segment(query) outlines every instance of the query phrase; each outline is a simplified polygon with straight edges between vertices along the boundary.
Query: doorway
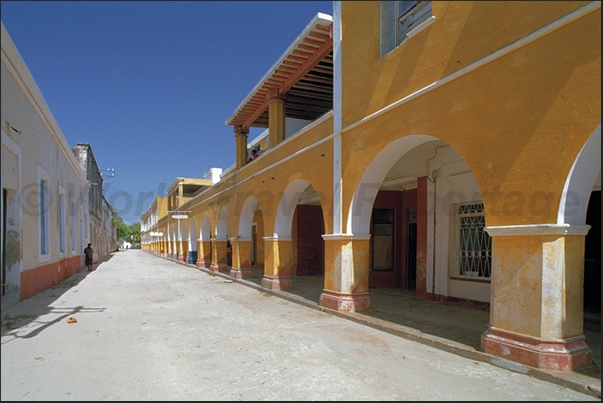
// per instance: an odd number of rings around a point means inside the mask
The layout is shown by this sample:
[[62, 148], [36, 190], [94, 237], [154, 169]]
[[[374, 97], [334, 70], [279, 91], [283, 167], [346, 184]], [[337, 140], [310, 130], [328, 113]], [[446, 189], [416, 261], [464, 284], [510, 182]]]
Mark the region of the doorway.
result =
[[405, 289], [416, 290], [416, 269], [417, 247], [417, 209], [415, 208], [407, 209], [406, 243], [406, 274]]

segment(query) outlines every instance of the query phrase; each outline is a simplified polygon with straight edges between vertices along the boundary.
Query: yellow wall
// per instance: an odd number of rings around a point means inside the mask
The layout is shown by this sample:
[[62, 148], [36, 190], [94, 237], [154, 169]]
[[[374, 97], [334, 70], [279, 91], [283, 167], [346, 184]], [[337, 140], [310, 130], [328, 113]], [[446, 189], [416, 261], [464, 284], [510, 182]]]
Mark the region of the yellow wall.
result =
[[[391, 141], [410, 134], [427, 134], [446, 141], [464, 156], [478, 181], [486, 209], [488, 225], [554, 223], [562, 190], [572, 164], [581, 148], [600, 122], [600, 17], [600, 8], [545, 35], [417, 97], [394, 107], [375, 118], [356, 124], [361, 119], [403, 97], [438, 81], [588, 3], [582, 2], [511, 3], [473, 2], [433, 2], [434, 23], [383, 58], [379, 58], [379, 2], [342, 2], [343, 151], [344, 201], [344, 223], [347, 218], [347, 210], [357, 183], [369, 162]], [[549, 60], [563, 60], [556, 64]]]
[[[252, 196], [257, 199], [264, 221], [265, 234], [272, 234], [274, 230], [274, 222], [280, 198], [289, 185], [296, 180], [301, 179], [308, 181], [319, 195], [323, 210], [326, 231], [331, 231], [332, 223], [332, 199], [333, 177], [330, 173], [333, 162], [333, 141], [327, 138], [332, 132], [333, 122], [331, 116], [321, 123], [307, 129], [301, 133], [285, 140], [278, 147], [268, 150], [259, 158], [213, 186], [201, 195], [180, 205], [180, 210], [192, 210], [191, 217], [201, 217], [195, 220], [200, 228], [202, 215], [207, 212], [210, 218], [213, 238], [220, 208], [227, 207], [230, 219], [230, 235], [238, 233], [238, 217], [246, 199]], [[306, 152], [298, 153], [301, 149]], [[314, 145], [324, 139], [322, 143]]]

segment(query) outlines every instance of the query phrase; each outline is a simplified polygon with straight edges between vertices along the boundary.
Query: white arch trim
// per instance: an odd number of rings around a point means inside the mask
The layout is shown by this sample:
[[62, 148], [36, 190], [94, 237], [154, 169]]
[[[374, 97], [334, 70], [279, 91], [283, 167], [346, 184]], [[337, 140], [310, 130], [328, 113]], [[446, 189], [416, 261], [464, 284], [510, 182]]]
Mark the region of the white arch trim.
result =
[[195, 219], [193, 218], [190, 223], [189, 238], [189, 251], [197, 251], [197, 228]]
[[276, 215], [273, 238], [285, 239], [291, 237], [293, 215], [294, 215], [297, 204], [303, 192], [310, 184], [309, 182], [303, 179], [297, 179], [289, 185], [283, 194], [280, 200]]
[[216, 227], [216, 240], [225, 241], [228, 237], [228, 227], [230, 219], [230, 215], [226, 207], [222, 207], [219, 212], [218, 219]]
[[389, 144], [380, 152], [375, 156], [364, 172], [356, 188], [350, 207], [347, 223], [347, 233], [351, 235], [369, 235], [370, 231], [369, 227], [373, 205], [378, 192], [385, 177], [393, 165], [407, 152], [420, 145], [439, 138], [427, 135], [410, 135], [398, 139]]
[[241, 239], [247, 238], [251, 239], [251, 232], [253, 217], [257, 208], [259, 203], [255, 197], [251, 196], [246, 199], [242, 209], [240, 218], [239, 223], [239, 230], [238, 237]]
[[203, 241], [209, 241], [211, 237], [211, 227], [209, 215], [206, 212], [203, 217], [201, 226], [200, 235], [200, 240]]
[[601, 171], [601, 124], [599, 124], [579, 153], [569, 173], [565, 183], [559, 206], [557, 224], [564, 224], [581, 225], [585, 224], [587, 209], [591, 193], [596, 180]]
[[186, 222], [183, 221], [179, 224], [181, 225], [180, 230], [180, 235], [179, 233], [180, 239], [178, 240], [183, 241], [187, 241], [188, 239], [186, 227]]

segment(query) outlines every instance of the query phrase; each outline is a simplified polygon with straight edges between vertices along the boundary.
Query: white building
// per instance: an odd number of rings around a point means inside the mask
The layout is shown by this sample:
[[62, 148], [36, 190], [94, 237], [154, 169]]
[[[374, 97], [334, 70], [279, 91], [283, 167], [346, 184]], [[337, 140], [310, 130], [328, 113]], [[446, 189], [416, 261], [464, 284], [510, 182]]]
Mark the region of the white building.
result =
[[89, 183], [19, 52], [2, 23], [1, 34], [1, 116], [0, 120], [2, 167], [2, 309], [59, 283], [83, 268], [82, 252], [90, 238], [89, 229], [88, 195]]

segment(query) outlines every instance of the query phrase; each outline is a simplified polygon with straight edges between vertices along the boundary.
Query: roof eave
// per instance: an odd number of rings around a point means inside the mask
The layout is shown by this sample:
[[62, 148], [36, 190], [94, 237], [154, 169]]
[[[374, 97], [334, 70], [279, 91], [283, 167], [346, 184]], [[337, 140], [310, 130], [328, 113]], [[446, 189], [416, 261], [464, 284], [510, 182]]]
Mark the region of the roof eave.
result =
[[272, 76], [272, 75], [283, 62], [303, 40], [316, 25], [330, 26], [333, 22], [333, 17], [327, 14], [318, 12], [304, 29], [289, 46], [276, 62], [272, 66], [248, 94], [244, 100], [239, 105], [231, 116], [225, 121], [225, 125], [232, 125], [232, 122], [246, 103], [252, 98], [256, 91], [262, 87], [268, 78]]

